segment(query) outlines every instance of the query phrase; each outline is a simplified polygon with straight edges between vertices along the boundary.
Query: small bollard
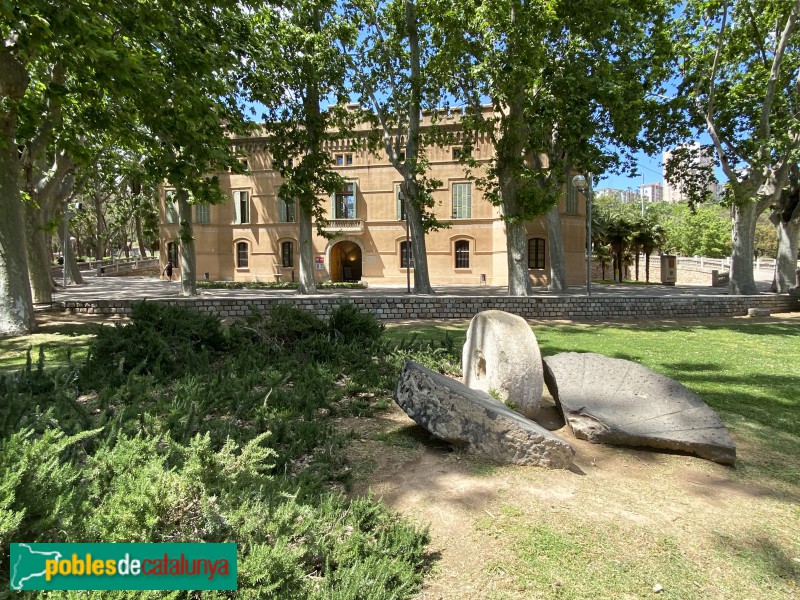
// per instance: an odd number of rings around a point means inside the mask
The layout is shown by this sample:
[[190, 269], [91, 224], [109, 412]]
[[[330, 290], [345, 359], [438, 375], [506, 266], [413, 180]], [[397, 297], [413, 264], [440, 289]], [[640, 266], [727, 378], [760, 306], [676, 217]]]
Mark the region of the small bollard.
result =
[[798, 268], [795, 273], [796, 277], [796, 287], [800, 288], [800, 268]]

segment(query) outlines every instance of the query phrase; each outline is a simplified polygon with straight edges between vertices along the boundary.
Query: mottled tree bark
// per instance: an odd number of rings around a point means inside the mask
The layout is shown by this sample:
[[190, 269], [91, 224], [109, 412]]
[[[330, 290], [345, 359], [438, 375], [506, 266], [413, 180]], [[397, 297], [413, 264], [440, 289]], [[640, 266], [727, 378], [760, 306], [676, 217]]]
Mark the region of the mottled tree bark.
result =
[[48, 246], [48, 238], [45, 228], [45, 214], [42, 208], [29, 204], [24, 207], [26, 224], [25, 233], [26, 248], [28, 255], [28, 261], [29, 276], [32, 293], [33, 303], [47, 303], [52, 302], [52, 294], [55, 287], [50, 268], [50, 254]]
[[93, 209], [95, 214], [96, 226], [96, 249], [95, 258], [98, 260], [103, 260], [105, 256], [107, 244], [106, 243], [106, 238], [107, 234], [105, 220], [102, 209], [103, 199], [96, 193], [92, 193], [92, 199]]
[[756, 202], [744, 202], [739, 204], [734, 204], [733, 211], [733, 238], [729, 292], [731, 294], [749, 295], [758, 293], [753, 274], [754, 241], [756, 221], [760, 212]]
[[0, 115], [0, 336], [27, 333], [35, 330], [35, 322], [28, 270], [26, 245], [24, 212], [19, 193], [19, 161], [17, 141], [17, 102], [23, 98], [29, 82], [26, 66], [16, 55], [0, 46], [0, 99], [4, 102]]
[[176, 194], [179, 216], [179, 223], [180, 263], [182, 296], [197, 296], [196, 279], [196, 258], [192, 222], [191, 206], [188, 201], [189, 195], [188, 190], [178, 190]]
[[559, 203], [556, 203], [546, 215], [546, 223], [548, 235], [548, 245], [550, 264], [550, 279], [548, 287], [549, 291], [559, 292], [567, 290], [565, 258], [564, 253], [563, 234], [559, 209]]
[[795, 287], [796, 279], [797, 262], [800, 233], [800, 202], [794, 208], [789, 219], [785, 220], [778, 214], [773, 213], [770, 217], [776, 229], [778, 243], [773, 290], [778, 293], [787, 293], [791, 288]]
[[522, 99], [524, 95], [521, 88], [514, 98], [510, 99], [508, 105], [508, 113], [501, 125], [501, 138], [497, 148], [497, 174], [500, 191], [502, 213], [506, 224], [508, 279], [508, 295], [513, 296], [530, 296], [533, 292], [527, 266], [527, 235], [524, 222], [525, 214], [518, 197], [518, 172], [523, 166], [522, 158], [528, 135], [528, 131], [525, 123]]
[[135, 216], [135, 232], [140, 255], [141, 257], [146, 258], [147, 256], [147, 250], [144, 241], [143, 229], [142, 225], [141, 216], [137, 209]]
[[771, 291], [779, 293], [788, 293], [791, 288], [795, 287], [798, 251], [798, 239], [800, 235], [800, 170], [795, 163], [790, 169], [788, 186], [782, 189], [780, 199], [768, 217], [776, 229], [778, 243], [774, 278]]
[[312, 294], [316, 293], [316, 284], [314, 276], [313, 249], [312, 244], [313, 230], [311, 210], [307, 204], [303, 202], [297, 202], [297, 218], [299, 229], [299, 277], [297, 293], [303, 295]]
[[35, 329], [32, 295], [28, 273], [28, 266], [25, 236], [25, 222], [22, 203], [19, 196], [17, 147], [9, 125], [10, 115], [0, 116], [0, 127], [4, 133], [0, 147], [0, 227], [0, 336], [24, 334], [31, 332]]

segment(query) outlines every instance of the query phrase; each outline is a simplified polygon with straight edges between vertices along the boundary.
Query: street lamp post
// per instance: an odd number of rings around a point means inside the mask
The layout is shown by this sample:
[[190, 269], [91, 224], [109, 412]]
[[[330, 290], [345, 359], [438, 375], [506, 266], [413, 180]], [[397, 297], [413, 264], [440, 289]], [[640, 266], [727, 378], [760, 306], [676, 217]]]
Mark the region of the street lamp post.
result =
[[573, 187], [584, 193], [586, 199], [587, 213], [587, 235], [586, 246], [587, 296], [591, 296], [591, 264], [592, 242], [591, 238], [592, 224], [592, 214], [593, 192], [591, 182], [592, 173], [588, 173], [588, 179], [582, 175], [575, 175], [572, 180]]

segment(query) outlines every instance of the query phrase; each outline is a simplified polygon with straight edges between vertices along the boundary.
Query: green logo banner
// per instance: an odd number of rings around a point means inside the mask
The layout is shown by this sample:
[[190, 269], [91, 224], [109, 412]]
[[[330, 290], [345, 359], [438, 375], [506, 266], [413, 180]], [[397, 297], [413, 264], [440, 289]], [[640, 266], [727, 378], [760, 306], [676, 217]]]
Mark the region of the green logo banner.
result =
[[237, 545], [231, 543], [11, 543], [10, 548], [10, 586], [12, 590], [237, 590]]

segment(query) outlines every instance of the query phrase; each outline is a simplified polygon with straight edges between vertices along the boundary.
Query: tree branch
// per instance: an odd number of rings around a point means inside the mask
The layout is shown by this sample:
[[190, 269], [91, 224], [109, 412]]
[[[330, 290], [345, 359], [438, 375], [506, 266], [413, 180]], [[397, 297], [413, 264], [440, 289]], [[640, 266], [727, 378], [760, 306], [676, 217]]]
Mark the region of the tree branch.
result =
[[759, 129], [759, 149], [758, 154], [759, 160], [763, 160], [769, 151], [768, 145], [768, 141], [770, 130], [769, 118], [771, 113], [782, 60], [792, 32], [794, 28], [795, 21], [800, 10], [800, 0], [795, 0], [794, 5], [787, 18], [786, 23], [778, 43], [774, 56], [766, 93], [762, 107]]
[[758, 47], [764, 67], [769, 68], [769, 61], [766, 53], [766, 49], [763, 43], [763, 36], [761, 35], [750, 3], [746, 1], [745, 5], [747, 10], [750, 23], [753, 29], [754, 38], [753, 38]]
[[710, 76], [708, 98], [707, 118], [713, 119], [714, 111], [714, 103], [716, 87], [716, 77], [722, 50], [724, 43], [724, 35], [727, 23], [728, 5], [724, 4], [723, 11], [722, 20], [717, 40], [717, 46]]

